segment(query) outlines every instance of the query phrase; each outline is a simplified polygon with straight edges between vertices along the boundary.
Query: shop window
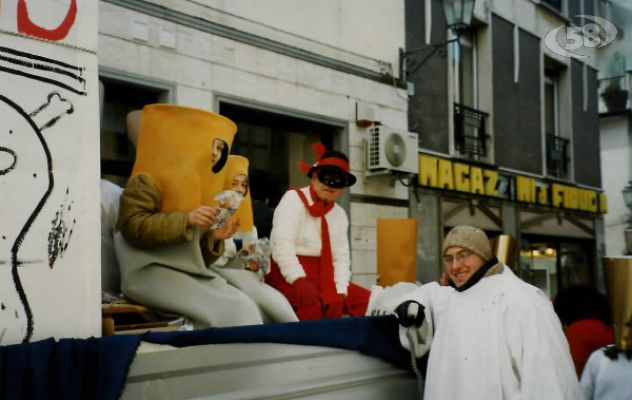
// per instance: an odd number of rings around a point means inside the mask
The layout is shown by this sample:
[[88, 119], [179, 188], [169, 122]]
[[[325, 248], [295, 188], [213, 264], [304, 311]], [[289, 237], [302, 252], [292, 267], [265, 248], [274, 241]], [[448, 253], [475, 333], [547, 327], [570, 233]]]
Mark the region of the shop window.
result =
[[523, 279], [542, 290], [548, 297], [552, 299], [558, 291], [557, 276], [557, 249], [546, 243], [534, 243], [525, 248], [521, 249], [520, 256], [520, 266]]
[[135, 85], [120, 81], [102, 78], [103, 88], [103, 112], [101, 120], [100, 145], [101, 151], [101, 177], [111, 181], [121, 186], [125, 186], [132, 169], [135, 157], [135, 147], [128, 139], [126, 129], [126, 116], [131, 111], [141, 109], [146, 105], [166, 101], [169, 93], [163, 89]]
[[519, 273], [524, 280], [541, 289], [552, 300], [560, 290], [575, 285], [595, 286], [593, 281], [592, 242], [584, 240], [567, 238], [539, 237], [524, 235], [520, 252]]

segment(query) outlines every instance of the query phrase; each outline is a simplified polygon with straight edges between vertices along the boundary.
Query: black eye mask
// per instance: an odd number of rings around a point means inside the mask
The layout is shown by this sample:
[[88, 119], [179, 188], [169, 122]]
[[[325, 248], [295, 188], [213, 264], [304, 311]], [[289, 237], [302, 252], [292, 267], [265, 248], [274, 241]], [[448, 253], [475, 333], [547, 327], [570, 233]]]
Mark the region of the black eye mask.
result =
[[325, 185], [331, 188], [337, 188], [335, 189], [343, 188], [347, 186], [347, 177], [345, 173], [339, 169], [334, 167], [320, 167], [317, 171], [317, 176], [319, 181]]

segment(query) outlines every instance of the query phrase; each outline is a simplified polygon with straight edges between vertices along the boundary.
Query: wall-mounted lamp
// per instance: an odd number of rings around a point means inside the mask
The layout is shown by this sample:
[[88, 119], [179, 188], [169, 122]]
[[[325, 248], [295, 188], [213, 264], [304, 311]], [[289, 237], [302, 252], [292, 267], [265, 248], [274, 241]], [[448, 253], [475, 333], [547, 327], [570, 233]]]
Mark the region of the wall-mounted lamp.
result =
[[[441, 43], [432, 45], [427, 45], [415, 48], [409, 50], [399, 49], [399, 78], [405, 81], [408, 74], [414, 73], [439, 49], [452, 42], [458, 42], [460, 34], [471, 26], [475, 0], [443, 0], [444, 13], [447, 27], [450, 28], [456, 37]], [[410, 55], [425, 50], [431, 51], [421, 60], [409, 68], [407, 64]]]
[[475, 0], [443, 0], [444, 11], [447, 25], [455, 34], [458, 38], [460, 32], [468, 29], [471, 25], [475, 2]]

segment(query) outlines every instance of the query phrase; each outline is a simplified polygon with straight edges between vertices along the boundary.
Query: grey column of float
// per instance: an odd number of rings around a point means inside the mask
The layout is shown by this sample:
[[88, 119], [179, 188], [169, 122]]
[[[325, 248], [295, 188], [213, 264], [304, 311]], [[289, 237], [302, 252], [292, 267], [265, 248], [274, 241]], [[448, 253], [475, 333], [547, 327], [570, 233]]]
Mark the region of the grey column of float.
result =
[[441, 198], [439, 194], [429, 190], [417, 188], [417, 196], [415, 193], [415, 188], [409, 189], [409, 217], [417, 219], [418, 226], [417, 231], [416, 280], [422, 283], [436, 281], [439, 277], [441, 270], [441, 250], [443, 223], [441, 216]]
[[504, 234], [507, 234], [517, 241], [517, 248], [514, 254], [514, 259], [509, 264], [517, 271], [522, 272], [519, 263], [520, 244], [521, 240], [520, 223], [520, 212], [514, 203], [504, 202], [501, 207], [502, 228]]

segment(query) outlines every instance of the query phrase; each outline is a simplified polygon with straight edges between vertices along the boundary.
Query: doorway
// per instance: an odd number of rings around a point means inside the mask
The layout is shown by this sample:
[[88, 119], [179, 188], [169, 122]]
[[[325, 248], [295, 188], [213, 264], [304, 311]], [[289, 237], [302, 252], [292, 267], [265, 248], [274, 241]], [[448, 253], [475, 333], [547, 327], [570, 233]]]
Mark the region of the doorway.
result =
[[519, 272], [522, 279], [541, 289], [552, 300], [560, 290], [575, 285], [584, 285], [595, 288], [595, 283], [593, 273], [594, 269], [592, 265], [594, 242], [591, 240], [570, 238], [542, 236], [523, 234], [520, 253]]
[[219, 113], [235, 122], [239, 127], [231, 149], [231, 153], [244, 156], [249, 159], [251, 171], [257, 171], [250, 176], [268, 176], [269, 180], [266, 186], [269, 191], [269, 206], [275, 208], [284, 192], [291, 188], [303, 187], [309, 185], [309, 179], [298, 169], [298, 162], [304, 161], [310, 164], [317, 160], [311, 145], [320, 141], [327, 149], [337, 148], [338, 138], [341, 130], [339, 126], [254, 108], [229, 102], [219, 101]]

